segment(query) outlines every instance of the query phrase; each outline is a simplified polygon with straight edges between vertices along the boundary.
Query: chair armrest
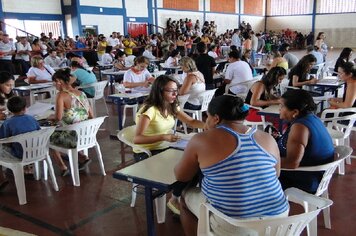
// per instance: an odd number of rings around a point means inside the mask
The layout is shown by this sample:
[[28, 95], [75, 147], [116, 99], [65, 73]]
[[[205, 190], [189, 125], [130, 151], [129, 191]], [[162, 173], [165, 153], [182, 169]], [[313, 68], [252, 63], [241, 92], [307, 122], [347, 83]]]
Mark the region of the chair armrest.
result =
[[313, 206], [317, 209], [323, 209], [333, 204], [333, 201], [329, 199], [318, 197], [312, 194], [307, 193], [299, 189], [295, 188], [289, 188], [285, 190], [285, 194], [288, 200], [295, 203], [299, 204], [303, 206], [305, 202], [308, 202], [308, 204]]

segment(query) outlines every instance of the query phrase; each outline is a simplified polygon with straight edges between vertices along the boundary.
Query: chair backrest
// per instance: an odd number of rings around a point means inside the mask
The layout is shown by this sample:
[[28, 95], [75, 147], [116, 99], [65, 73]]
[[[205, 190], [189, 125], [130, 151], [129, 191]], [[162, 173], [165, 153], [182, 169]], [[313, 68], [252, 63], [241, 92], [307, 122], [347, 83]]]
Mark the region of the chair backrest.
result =
[[191, 94], [184, 94], [186, 95], [182, 95], [178, 96], [179, 105], [181, 109], [183, 109], [186, 102], [187, 102], [190, 95]]
[[318, 79], [322, 79], [323, 75], [322, 71], [324, 70], [325, 64], [326, 63], [321, 63], [316, 65], [315, 64], [315, 68], [317, 68], [316, 74], [316, 78]]
[[[321, 116], [321, 120], [327, 123], [327, 127], [340, 131], [344, 132], [344, 138], [348, 137], [350, 134], [352, 130], [356, 120], [356, 107], [350, 108], [330, 109], [326, 109], [322, 112]], [[347, 114], [349, 115], [344, 115]]]
[[99, 117], [82, 121], [81, 122], [66, 126], [59, 129], [57, 130], [72, 130], [76, 131], [78, 139], [77, 144], [77, 149], [80, 149], [94, 146], [97, 142], [96, 135], [101, 125], [104, 121], [107, 116], [102, 116], [104, 117]]
[[226, 223], [224, 224], [235, 226], [239, 232], [234, 235], [282, 236], [299, 236], [308, 223], [312, 221], [319, 213], [323, 209], [331, 205], [332, 201], [328, 199], [324, 199], [295, 188], [290, 188], [285, 191], [286, 196], [289, 201], [302, 205], [306, 202], [315, 207], [309, 208], [314, 210], [296, 215], [284, 217], [279, 217], [260, 219], [248, 219], [244, 220], [231, 218], [225, 215], [207, 203], [203, 203], [200, 208], [200, 213], [198, 225], [198, 236], [211, 236], [215, 235], [213, 231], [219, 231], [219, 228], [224, 228], [221, 224], [217, 227], [212, 223], [213, 220]]
[[322, 165], [314, 166], [303, 167], [299, 167], [295, 169], [285, 169], [283, 170], [294, 171], [324, 171], [324, 173], [317, 190], [315, 194], [316, 196], [320, 196], [327, 190], [333, 174], [336, 169], [342, 161], [351, 155], [353, 150], [351, 147], [345, 146], [336, 146], [335, 148], [335, 152], [336, 156], [334, 161], [333, 162]]
[[96, 100], [100, 99], [104, 97], [104, 92], [106, 85], [107, 87], [108, 81], [109, 80], [104, 80], [106, 81], [102, 81], [86, 85], [85, 87], [93, 87], [95, 90], [95, 94], [93, 98], [95, 100]]
[[215, 93], [216, 89], [212, 89], [214, 90], [207, 90], [200, 94], [199, 97], [199, 98], [201, 102], [201, 107], [200, 111], [202, 112], [207, 111], [208, 107], [209, 104], [213, 97]]
[[22, 163], [32, 163], [43, 159], [47, 157], [49, 146], [49, 139], [56, 127], [44, 127], [42, 129], [10, 137], [2, 140], [8, 143], [18, 143], [22, 146], [23, 152]]
[[134, 126], [129, 126], [124, 128], [118, 132], [117, 136], [119, 140], [129, 146], [147, 154], [148, 156], [152, 156], [151, 152], [147, 149], [141, 147], [133, 143], [134, 135], [135, 135], [136, 125], [132, 125]]

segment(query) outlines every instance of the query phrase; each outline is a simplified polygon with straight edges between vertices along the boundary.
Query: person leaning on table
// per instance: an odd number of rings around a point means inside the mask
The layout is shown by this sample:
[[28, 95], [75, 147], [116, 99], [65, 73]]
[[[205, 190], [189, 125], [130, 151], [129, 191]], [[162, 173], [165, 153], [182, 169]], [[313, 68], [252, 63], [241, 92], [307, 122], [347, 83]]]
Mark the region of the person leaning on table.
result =
[[[289, 207], [278, 179], [280, 168], [280, 159], [278, 147], [273, 137], [266, 133], [244, 125], [243, 123], [248, 113], [248, 107], [241, 98], [229, 95], [223, 95], [212, 99], [208, 108], [208, 115], [205, 126], [207, 130], [192, 137], [185, 150], [182, 158], [175, 168], [176, 180], [185, 182], [190, 181], [201, 171], [203, 175], [201, 188], [195, 186], [184, 191], [181, 200], [181, 221], [186, 235], [196, 235], [200, 203], [208, 202], [225, 215], [236, 218], [242, 218], [288, 216]], [[248, 235], [242, 229], [238, 229], [218, 220], [214, 219], [213, 229], [217, 235]], [[220, 232], [223, 227], [224, 232]]]
[[[152, 155], [158, 154], [168, 148], [167, 142], [176, 142], [180, 137], [172, 132], [176, 118], [190, 126], [196, 128], [203, 128], [204, 124], [202, 121], [196, 120], [184, 113], [179, 106], [177, 96], [178, 98], [178, 84], [172, 77], [165, 75], [161, 75], [154, 81], [149, 95], [138, 112], [136, 118], [136, 130], [133, 142], [142, 147], [151, 151]], [[179, 197], [186, 184], [187, 183], [176, 183], [173, 187], [173, 193], [172, 197], [167, 205], [174, 213], [179, 214]], [[139, 150], [134, 149], [134, 159], [137, 162], [149, 157], [146, 153], [140, 153]]]
[[[334, 160], [334, 147], [331, 137], [321, 120], [314, 113], [316, 106], [309, 92], [305, 90], [298, 89], [296, 90], [289, 90], [282, 95], [280, 109], [280, 119], [290, 122], [289, 126], [278, 141], [278, 145], [281, 155], [281, 167], [288, 169], [295, 169], [301, 166], [313, 166], [325, 164]], [[284, 190], [290, 187], [295, 187], [310, 193], [315, 193], [321, 180], [323, 175], [323, 171], [315, 172], [282, 171], [279, 179]]]
[[343, 108], [356, 107], [356, 65], [351, 62], [347, 62], [339, 66], [338, 71], [338, 75], [340, 79], [346, 83], [346, 90], [344, 94], [343, 98], [330, 98], [328, 101], [332, 109], [333, 108]]

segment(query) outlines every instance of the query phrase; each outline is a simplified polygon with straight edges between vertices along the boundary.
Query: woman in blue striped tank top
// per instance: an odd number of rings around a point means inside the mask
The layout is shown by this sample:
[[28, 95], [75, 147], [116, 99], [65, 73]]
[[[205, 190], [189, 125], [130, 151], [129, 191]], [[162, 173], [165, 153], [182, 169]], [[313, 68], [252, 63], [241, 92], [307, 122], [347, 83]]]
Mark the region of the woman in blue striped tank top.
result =
[[[242, 124], [248, 113], [248, 107], [240, 97], [224, 95], [213, 99], [209, 105], [206, 126], [207, 131], [195, 135], [189, 143], [181, 160], [175, 168], [175, 174], [178, 181], [189, 181], [201, 170], [204, 176], [202, 181], [201, 188], [195, 187], [186, 189], [181, 200], [181, 220], [186, 235], [196, 235], [197, 223], [200, 204], [204, 202], [209, 202], [217, 209], [228, 216], [238, 218], [271, 217], [288, 215], [289, 207], [278, 179], [280, 168], [280, 157], [278, 147], [274, 139], [268, 134]], [[215, 221], [218, 226], [215, 230], [217, 235], [240, 235], [242, 229], [225, 225], [217, 219]], [[219, 232], [222, 228], [224, 232]]]

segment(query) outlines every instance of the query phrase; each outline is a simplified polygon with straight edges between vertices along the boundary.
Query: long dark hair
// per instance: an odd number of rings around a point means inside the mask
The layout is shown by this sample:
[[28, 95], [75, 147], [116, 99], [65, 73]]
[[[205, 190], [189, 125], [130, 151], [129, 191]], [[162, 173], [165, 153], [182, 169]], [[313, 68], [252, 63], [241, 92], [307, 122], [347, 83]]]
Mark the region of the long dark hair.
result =
[[273, 88], [278, 84], [278, 78], [281, 76], [285, 76], [286, 74], [286, 70], [283, 68], [278, 66], [270, 69], [268, 73], [264, 76], [262, 77], [261, 82], [265, 85], [267, 94], [267, 98], [268, 97], [271, 95], [270, 93]]
[[356, 80], [356, 68], [355, 64], [354, 64], [351, 62], [346, 62], [339, 66], [341, 68], [342, 68], [346, 75], [347, 73], [347, 75], [351, 74], [354, 80]]
[[65, 68], [67, 69], [61, 69], [55, 72], [52, 77], [52, 81], [53, 81], [57, 82], [56, 81], [60, 80], [66, 83], [67, 84], [69, 84], [71, 81], [71, 72], [70, 68]]
[[346, 61], [347, 63], [349, 60], [350, 54], [351, 54], [353, 50], [351, 48], [347, 47], [345, 49], [344, 47], [340, 54], [339, 58], [347, 60]]
[[[0, 84], [3, 84], [9, 81], [10, 80], [14, 80], [14, 76], [10, 73], [6, 71], [0, 71]], [[5, 100], [10, 98], [15, 95], [14, 94], [12, 90], [11, 91], [9, 94], [4, 94], [1, 90], [0, 93], [0, 105], [5, 105]]]
[[289, 90], [287, 91], [281, 96], [284, 101], [285, 106], [290, 110], [298, 109], [299, 113], [299, 117], [302, 117], [306, 115], [315, 111], [316, 109], [316, 105], [314, 102], [313, 98], [308, 91], [300, 89], [292, 89], [294, 90]]
[[144, 102], [143, 112], [147, 111], [149, 108], [153, 106], [157, 108], [164, 117], [164, 111], [167, 110], [168, 114], [174, 116], [175, 118], [178, 112], [177, 106], [178, 108], [178, 100], [175, 101], [171, 104], [166, 102], [164, 98], [164, 91], [165, 87], [169, 82], [173, 82], [177, 84], [178, 84], [176, 80], [175, 80], [171, 77], [167, 75], [161, 75], [153, 82], [149, 96], [148, 96]]

